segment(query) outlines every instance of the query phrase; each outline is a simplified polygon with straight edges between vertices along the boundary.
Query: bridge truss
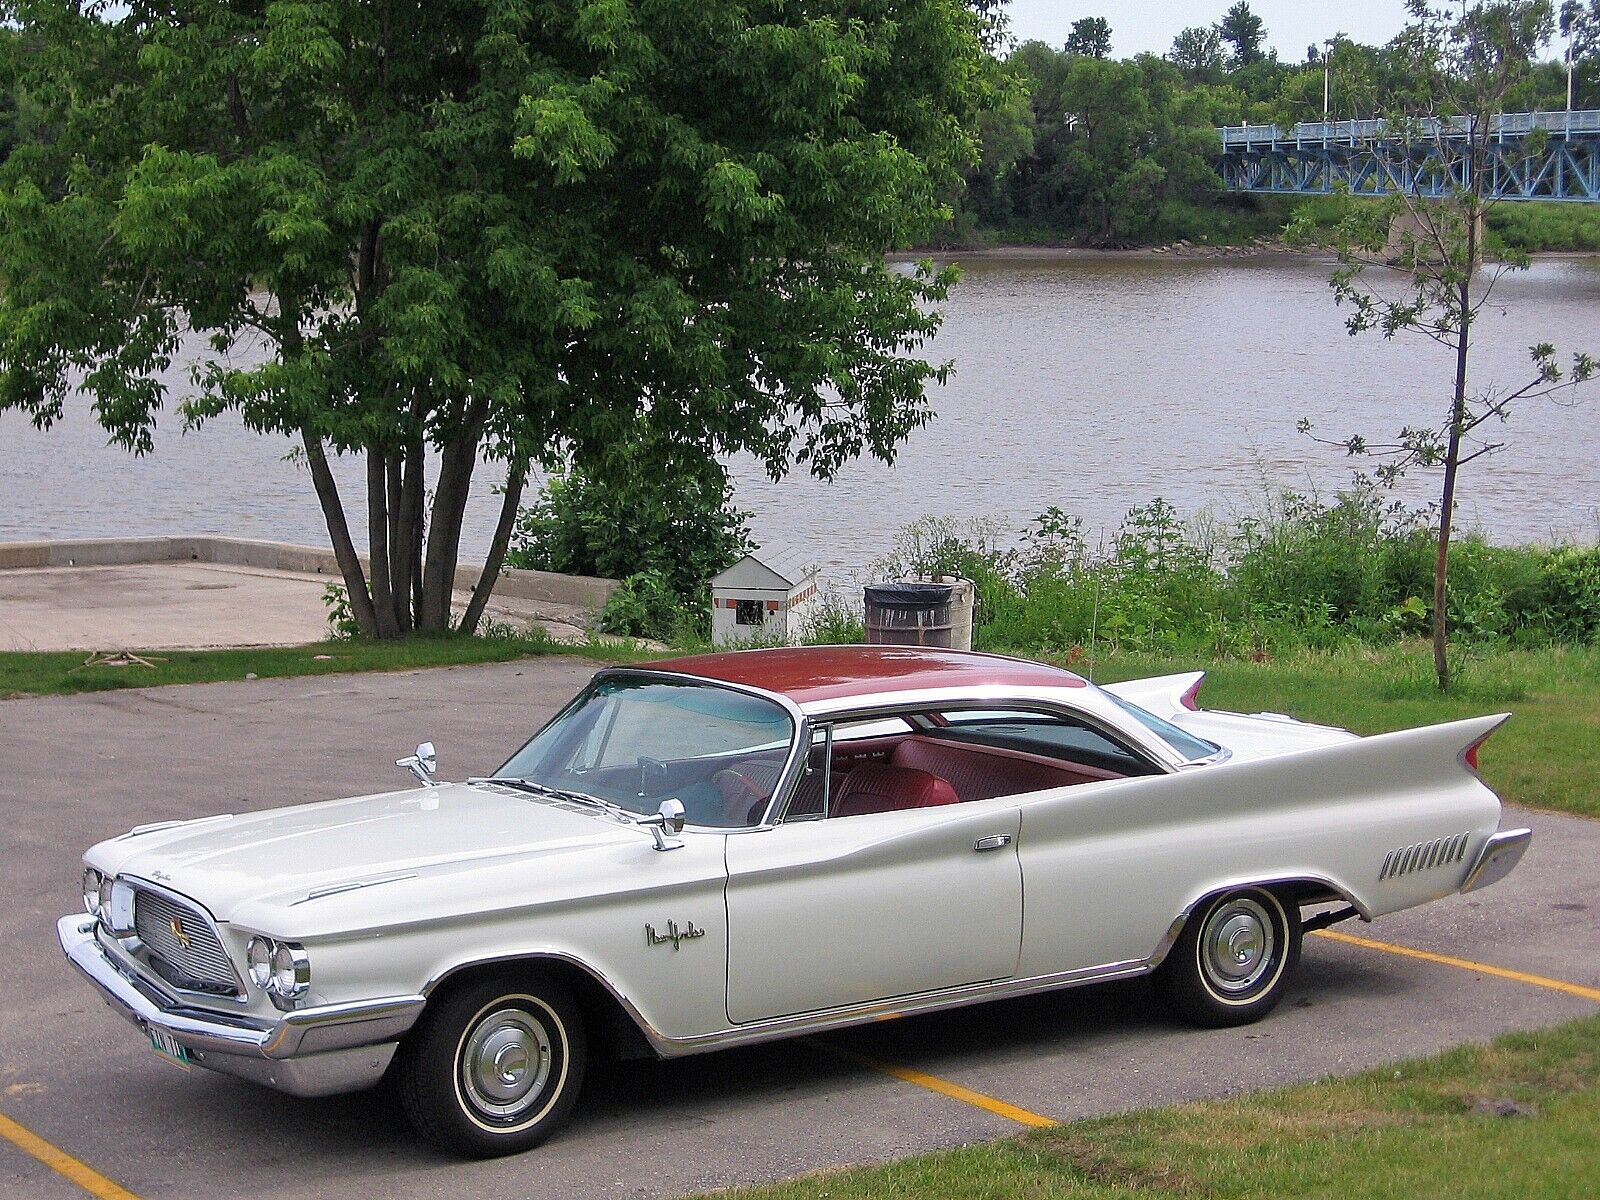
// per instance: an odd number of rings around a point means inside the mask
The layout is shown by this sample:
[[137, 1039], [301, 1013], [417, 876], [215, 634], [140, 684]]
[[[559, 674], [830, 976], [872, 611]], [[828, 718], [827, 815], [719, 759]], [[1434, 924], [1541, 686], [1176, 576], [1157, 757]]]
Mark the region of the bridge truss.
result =
[[[1469, 126], [1466, 118], [1420, 121], [1410, 128], [1394, 129], [1382, 119], [1302, 123], [1286, 132], [1269, 125], [1220, 128], [1222, 151], [1219, 168], [1226, 189], [1233, 192], [1314, 196], [1345, 190], [1356, 195], [1384, 196], [1399, 193], [1436, 198], [1450, 195], [1466, 183]], [[1487, 141], [1489, 194], [1500, 199], [1600, 203], [1600, 110], [1500, 114], [1493, 118]], [[1536, 148], [1528, 142], [1534, 130], [1545, 130], [1544, 146]]]

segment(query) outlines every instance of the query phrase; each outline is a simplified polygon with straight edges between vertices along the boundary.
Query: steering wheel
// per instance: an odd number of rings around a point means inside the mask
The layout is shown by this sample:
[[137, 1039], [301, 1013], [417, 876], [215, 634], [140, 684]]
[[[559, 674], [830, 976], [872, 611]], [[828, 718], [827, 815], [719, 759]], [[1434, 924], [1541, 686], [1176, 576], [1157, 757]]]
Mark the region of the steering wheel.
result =
[[718, 789], [721, 795], [725, 820], [730, 826], [743, 827], [751, 824], [758, 819], [770, 796], [771, 788], [776, 780], [776, 773], [763, 784], [756, 776], [768, 774], [766, 770], [744, 766], [721, 769], [711, 777], [711, 781]]

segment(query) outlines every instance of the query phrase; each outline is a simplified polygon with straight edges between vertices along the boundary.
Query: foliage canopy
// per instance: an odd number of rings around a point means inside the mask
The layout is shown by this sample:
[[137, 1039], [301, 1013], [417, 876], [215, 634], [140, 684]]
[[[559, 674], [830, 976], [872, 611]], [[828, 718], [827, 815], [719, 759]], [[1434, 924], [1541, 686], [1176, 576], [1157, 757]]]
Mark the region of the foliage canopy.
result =
[[[0, 168], [0, 403], [48, 427], [81, 387], [115, 441], [146, 452], [170, 391], [168, 368], [188, 366], [192, 390], [180, 408], [191, 423], [231, 408], [253, 429], [300, 439], [362, 629], [382, 635], [447, 628], [465, 497], [481, 457], [504, 471], [506, 503], [485, 578], [492, 581], [530, 462], [599, 461], [620, 441], [641, 436], [681, 459], [749, 449], [775, 477], [797, 463], [824, 477], [862, 452], [890, 459], [897, 442], [929, 416], [923, 389], [944, 371], [915, 357], [951, 275], [886, 267], [883, 251], [919, 241], [940, 218], [975, 150], [970, 132], [990, 93], [981, 42], [993, 27], [960, 0], [824, 0], [806, 5], [726, 0], [469, 0], [445, 6], [351, 0], [100, 4], [25, 0], [0, 6], [26, 44], [16, 80], [49, 116], [53, 136], [21, 145]], [[370, 569], [359, 562], [328, 455], [365, 459]], [[251, 341], [256, 362], [231, 353]]]

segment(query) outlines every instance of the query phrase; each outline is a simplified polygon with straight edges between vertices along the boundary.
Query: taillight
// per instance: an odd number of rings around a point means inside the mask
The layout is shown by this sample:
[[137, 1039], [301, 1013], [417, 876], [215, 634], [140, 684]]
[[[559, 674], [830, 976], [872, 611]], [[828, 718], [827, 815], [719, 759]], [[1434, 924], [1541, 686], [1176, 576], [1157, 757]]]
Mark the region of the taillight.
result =
[[1202, 676], [1193, 683], [1179, 699], [1179, 704], [1184, 708], [1191, 711], [1198, 711], [1197, 696], [1204, 680]]
[[1475, 774], [1479, 772], [1478, 752], [1480, 747], [1489, 739], [1490, 734], [1486, 734], [1468, 747], [1463, 754], [1462, 758], [1465, 763]]

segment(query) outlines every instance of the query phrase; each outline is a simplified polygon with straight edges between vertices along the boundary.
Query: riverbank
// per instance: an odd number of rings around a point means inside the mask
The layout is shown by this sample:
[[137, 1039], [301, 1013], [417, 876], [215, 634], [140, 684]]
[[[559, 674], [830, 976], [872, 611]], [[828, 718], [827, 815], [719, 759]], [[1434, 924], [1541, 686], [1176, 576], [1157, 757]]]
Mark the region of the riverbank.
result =
[[[1213, 206], [1191, 205], [1169, 206], [1152, 237], [1142, 244], [1114, 247], [1089, 247], [1066, 231], [1025, 221], [948, 232], [948, 236], [923, 249], [920, 254], [1012, 252], [1034, 249], [1055, 252], [1072, 252], [1073, 257], [1176, 256], [1211, 257], [1230, 255], [1319, 253], [1288, 246], [1281, 240], [1282, 231], [1295, 216], [1307, 215], [1315, 228], [1332, 232], [1346, 201], [1332, 197], [1231, 197]], [[1519, 201], [1493, 204], [1486, 216], [1487, 251], [1492, 257], [1514, 252], [1537, 255], [1582, 256], [1600, 254], [1600, 205]]]

